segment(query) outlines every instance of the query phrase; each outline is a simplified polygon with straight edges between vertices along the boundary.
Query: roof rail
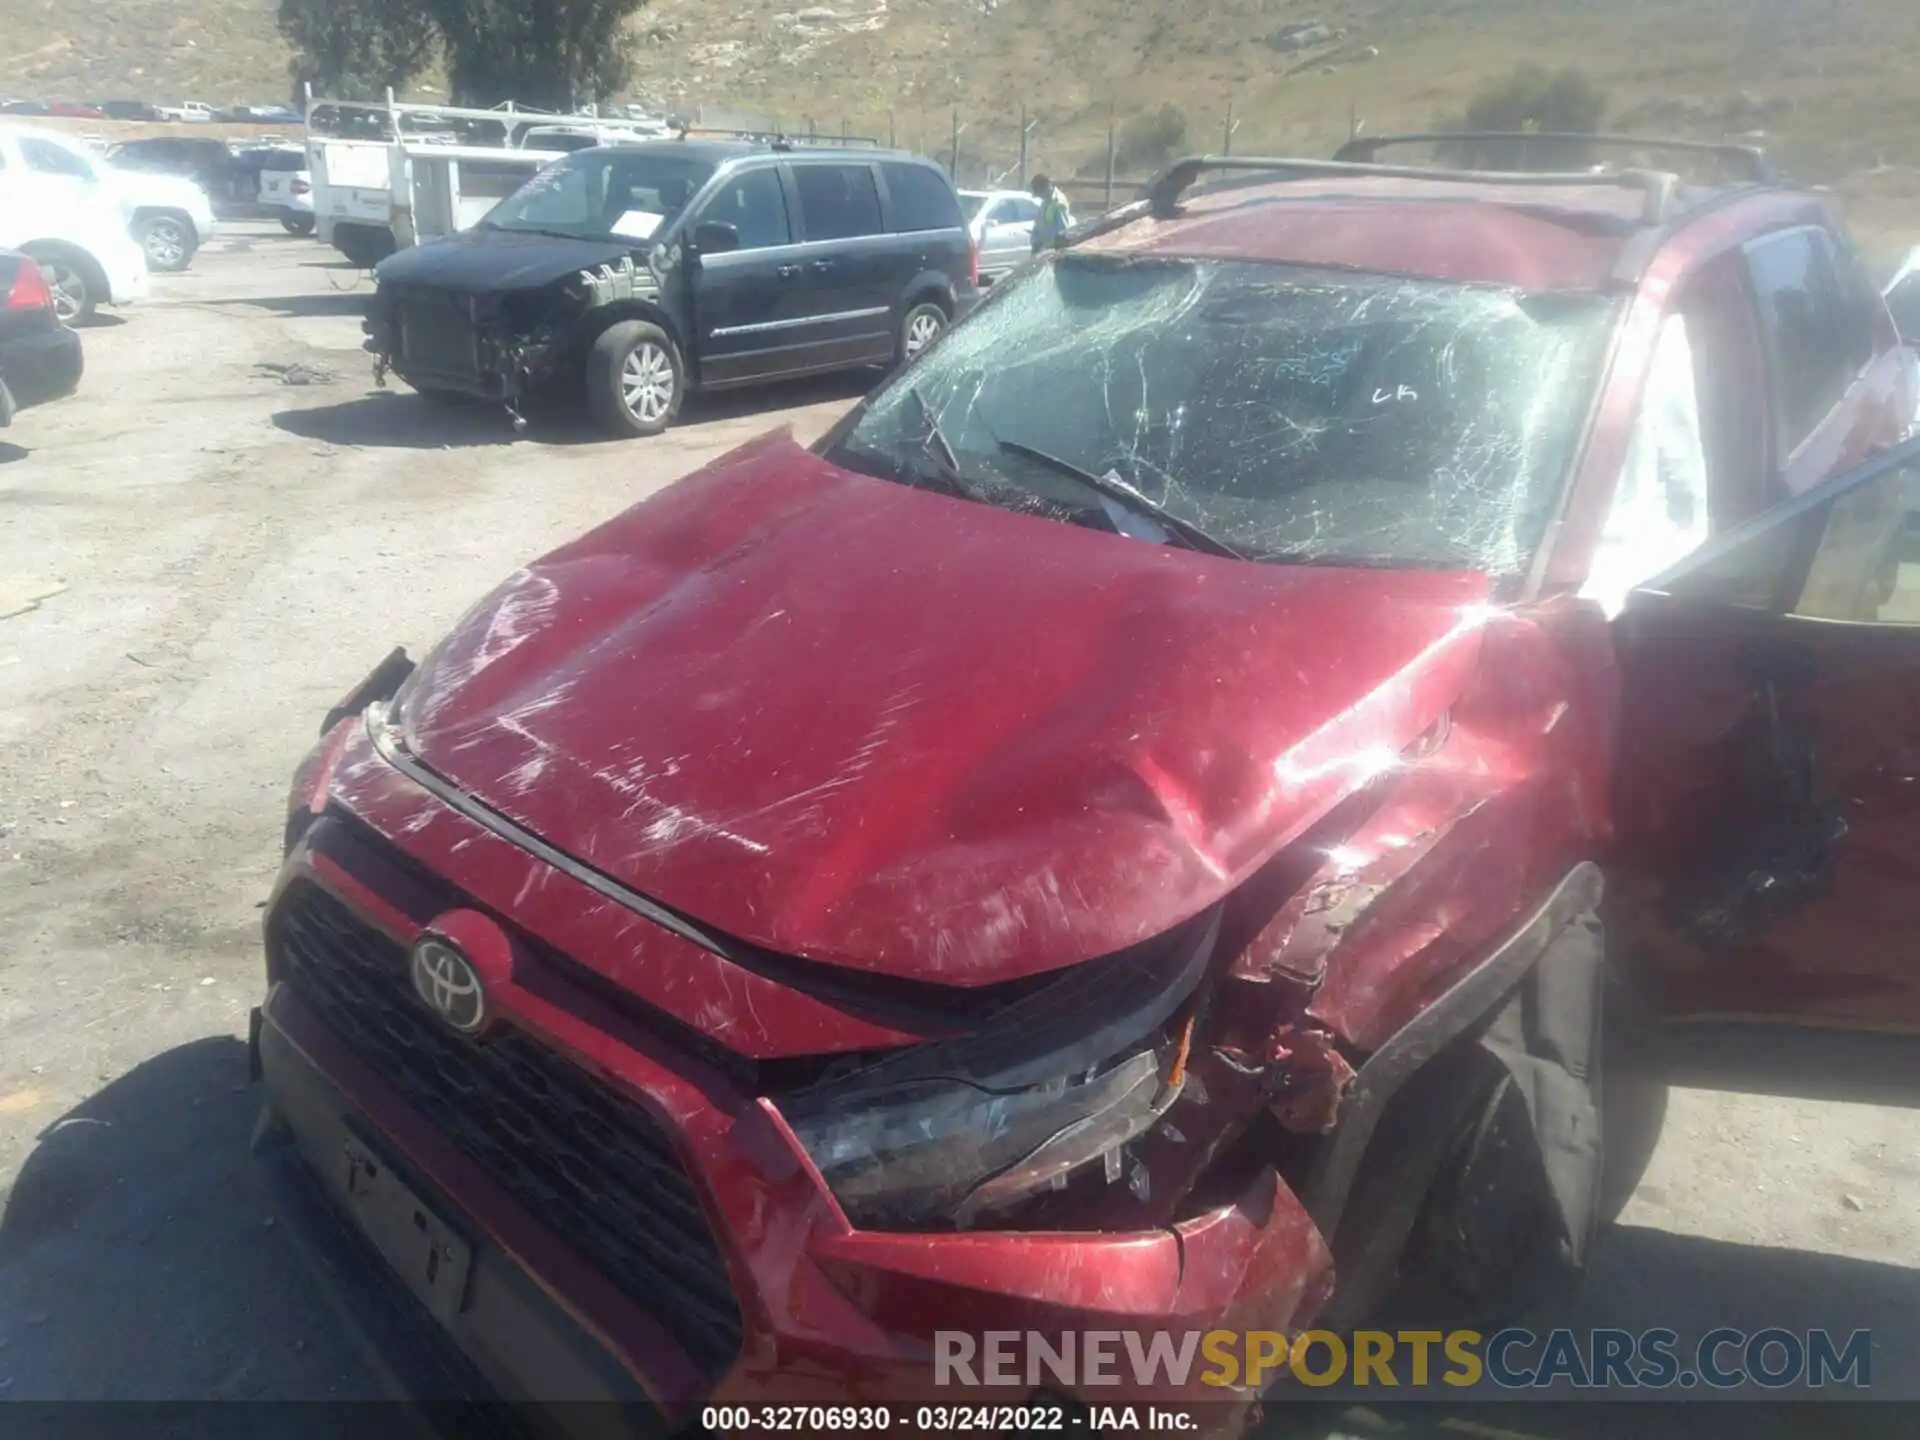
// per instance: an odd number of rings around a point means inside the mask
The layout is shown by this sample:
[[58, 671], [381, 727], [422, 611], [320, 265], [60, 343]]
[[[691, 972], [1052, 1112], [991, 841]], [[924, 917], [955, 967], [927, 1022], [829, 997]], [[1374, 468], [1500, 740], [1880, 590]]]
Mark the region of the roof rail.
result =
[[1510, 142], [1548, 144], [1575, 144], [1613, 149], [1638, 149], [1713, 156], [1729, 166], [1740, 180], [1761, 184], [1777, 183], [1780, 177], [1772, 161], [1761, 147], [1730, 142], [1709, 142], [1605, 133], [1486, 131], [1395, 133], [1351, 138], [1335, 152], [1334, 160], [1371, 163], [1382, 148], [1414, 144]]
[[823, 148], [885, 148], [880, 140], [874, 137], [845, 135], [794, 135], [776, 131], [761, 131], [693, 125], [684, 125], [673, 129], [676, 137], [683, 140], [690, 138], [701, 139], [710, 138], [743, 140], [767, 145], [776, 149], [790, 149], [800, 147]]
[[1589, 186], [1638, 190], [1645, 196], [1644, 222], [1652, 226], [1662, 223], [1680, 181], [1670, 172], [1634, 169], [1614, 171], [1520, 172], [1450, 169], [1413, 165], [1381, 165], [1348, 161], [1277, 157], [1205, 156], [1177, 160], [1149, 183], [1143, 199], [1111, 213], [1117, 224], [1090, 231], [1098, 234], [1145, 214], [1164, 219], [1177, 214], [1180, 197], [1206, 174], [1222, 172], [1260, 174], [1276, 180], [1352, 177], [1377, 177], [1436, 180], [1535, 188]]

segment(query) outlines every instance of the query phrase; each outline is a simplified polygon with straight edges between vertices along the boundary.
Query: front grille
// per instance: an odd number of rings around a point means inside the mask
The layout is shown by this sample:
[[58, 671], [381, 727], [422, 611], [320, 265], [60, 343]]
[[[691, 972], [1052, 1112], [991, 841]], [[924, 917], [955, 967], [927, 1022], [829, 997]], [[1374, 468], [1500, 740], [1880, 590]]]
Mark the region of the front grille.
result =
[[470, 377], [478, 372], [475, 330], [464, 307], [456, 298], [443, 292], [422, 289], [403, 292], [400, 308], [400, 357], [406, 366], [418, 371]]
[[299, 885], [289, 891], [274, 917], [270, 941], [287, 982], [333, 1031], [550, 1230], [629, 1298], [659, 1317], [710, 1379], [730, 1366], [741, 1345], [741, 1318], [724, 1263], [673, 1145], [644, 1110], [537, 1040], [511, 1028], [481, 1043], [462, 1038], [434, 1018], [412, 993], [405, 949], [318, 887]]

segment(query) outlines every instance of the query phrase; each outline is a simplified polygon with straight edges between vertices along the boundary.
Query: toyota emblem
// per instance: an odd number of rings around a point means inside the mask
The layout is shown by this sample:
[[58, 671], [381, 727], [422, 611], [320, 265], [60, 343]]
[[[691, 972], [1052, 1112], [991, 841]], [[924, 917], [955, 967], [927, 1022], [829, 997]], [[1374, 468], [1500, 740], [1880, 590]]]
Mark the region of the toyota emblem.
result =
[[464, 955], [444, 941], [428, 935], [419, 940], [412, 950], [410, 966], [411, 983], [418, 996], [454, 1030], [467, 1035], [477, 1035], [485, 1028], [489, 1017], [485, 990], [476, 971]]

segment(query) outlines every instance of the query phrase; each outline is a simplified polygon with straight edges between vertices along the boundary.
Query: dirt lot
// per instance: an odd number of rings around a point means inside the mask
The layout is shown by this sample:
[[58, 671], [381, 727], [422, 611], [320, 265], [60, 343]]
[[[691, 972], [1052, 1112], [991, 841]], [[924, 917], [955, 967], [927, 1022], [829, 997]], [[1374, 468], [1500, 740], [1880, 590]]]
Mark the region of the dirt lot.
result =
[[[361, 283], [320, 247], [260, 226], [234, 226], [182, 276], [159, 277], [153, 302], [85, 335], [89, 372], [80, 397], [24, 416], [0, 447], [0, 1177], [0, 1397], [354, 1397], [374, 1383], [317, 1299], [250, 1180], [243, 1154], [252, 1112], [241, 1037], [260, 986], [258, 916], [277, 861], [286, 781], [326, 708], [396, 642], [420, 651], [509, 569], [769, 426], [789, 423], [810, 439], [858, 392], [846, 381], [695, 409], [686, 425], [657, 442], [610, 443], [561, 427], [516, 440], [493, 416], [435, 411], [400, 393], [375, 394], [357, 341]], [[1704, 1330], [1714, 1325], [1875, 1329], [1874, 1389], [1920, 1395], [1920, 1117], [1904, 1111], [1680, 1093], [1649, 1178], [1603, 1249], [1574, 1323]]]

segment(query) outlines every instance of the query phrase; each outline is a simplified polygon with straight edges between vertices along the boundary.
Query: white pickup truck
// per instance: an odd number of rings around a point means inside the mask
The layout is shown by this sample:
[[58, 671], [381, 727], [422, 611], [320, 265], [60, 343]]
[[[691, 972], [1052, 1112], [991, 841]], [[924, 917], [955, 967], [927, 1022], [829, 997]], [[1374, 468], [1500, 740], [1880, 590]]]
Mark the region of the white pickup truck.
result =
[[203, 102], [195, 101], [185, 101], [177, 106], [159, 106], [154, 108], [161, 119], [199, 123], [210, 123], [216, 118], [217, 112], [215, 108]]
[[539, 168], [582, 146], [657, 137], [665, 127], [657, 120], [592, 115], [563, 115], [506, 107], [488, 110], [404, 103], [343, 102], [309, 99], [307, 114], [308, 175], [318, 236], [360, 267], [369, 267], [394, 251], [470, 226]]

